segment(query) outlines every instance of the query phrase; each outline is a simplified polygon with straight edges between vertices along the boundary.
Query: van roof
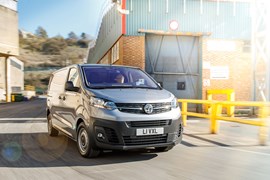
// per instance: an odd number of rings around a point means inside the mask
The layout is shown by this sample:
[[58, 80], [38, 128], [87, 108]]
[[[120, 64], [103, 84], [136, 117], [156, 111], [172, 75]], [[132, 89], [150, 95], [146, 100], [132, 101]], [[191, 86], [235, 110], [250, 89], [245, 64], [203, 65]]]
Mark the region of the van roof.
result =
[[133, 68], [140, 69], [137, 67], [132, 66], [118, 65], [104, 64], [78, 64], [78, 66], [83, 67], [89, 66], [98, 67], [112, 67], [110, 66], [115, 67], [124, 67]]
[[140, 69], [140, 68], [132, 66], [117, 65], [101, 64], [72, 64], [74, 65], [70, 65], [66, 67], [64, 67], [53, 72], [52, 74], [54, 74], [58, 72], [68, 68], [77, 66], [78, 67], [125, 67], [129, 68]]

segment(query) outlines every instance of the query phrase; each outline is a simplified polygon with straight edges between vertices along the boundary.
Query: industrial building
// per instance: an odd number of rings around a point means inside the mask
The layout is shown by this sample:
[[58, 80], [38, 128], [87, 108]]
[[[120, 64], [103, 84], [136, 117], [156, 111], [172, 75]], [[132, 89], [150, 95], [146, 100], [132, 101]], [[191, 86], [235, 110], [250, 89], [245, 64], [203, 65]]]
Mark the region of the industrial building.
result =
[[1, 0], [0, 3], [0, 62], [0, 101], [5, 101], [10, 102], [11, 98], [11, 93], [19, 93], [23, 90], [24, 86], [24, 67], [22, 62], [15, 57], [19, 55], [19, 46], [18, 23], [17, 0]]
[[[269, 90], [269, 83], [264, 83], [264, 86], [260, 85], [261, 80], [265, 80], [269, 79], [269, 63], [265, 63], [265, 67], [262, 71], [258, 69], [257, 64], [260, 64], [252, 52], [253, 35], [255, 30], [253, 27], [254, 13], [256, 9], [250, 0], [121, 0], [117, 0], [112, 4], [108, 3], [107, 7], [104, 12], [100, 27], [98, 32], [96, 41], [90, 45], [88, 59], [88, 63], [116, 64], [136, 66], [142, 68], [158, 81], [163, 87], [175, 94], [178, 98], [187, 99], [206, 99], [206, 91], [209, 89], [234, 89], [237, 100], [264, 100], [269, 99], [269, 95], [265, 96]], [[227, 98], [221, 96], [216, 98], [223, 100]], [[256, 75], [259, 70], [263, 76]], [[260, 90], [260, 86], [266, 88]], [[263, 6], [260, 10], [264, 10]]]

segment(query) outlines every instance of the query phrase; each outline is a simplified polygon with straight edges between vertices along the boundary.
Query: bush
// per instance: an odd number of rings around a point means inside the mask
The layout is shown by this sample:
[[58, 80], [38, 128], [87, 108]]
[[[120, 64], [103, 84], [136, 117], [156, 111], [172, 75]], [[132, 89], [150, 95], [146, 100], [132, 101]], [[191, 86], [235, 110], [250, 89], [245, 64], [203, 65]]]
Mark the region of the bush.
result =
[[66, 48], [67, 47], [67, 43], [66, 42], [63, 38], [55, 37], [56, 38], [51, 38], [45, 41], [42, 45], [42, 51], [44, 54], [59, 55], [61, 51], [62, 50]]

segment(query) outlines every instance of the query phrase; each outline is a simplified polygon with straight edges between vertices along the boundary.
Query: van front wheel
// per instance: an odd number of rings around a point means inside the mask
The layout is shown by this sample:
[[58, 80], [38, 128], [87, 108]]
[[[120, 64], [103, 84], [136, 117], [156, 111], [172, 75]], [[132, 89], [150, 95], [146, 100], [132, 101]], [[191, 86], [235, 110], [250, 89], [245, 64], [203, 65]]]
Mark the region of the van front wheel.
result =
[[91, 146], [90, 140], [90, 136], [88, 131], [84, 123], [83, 122], [79, 125], [77, 133], [77, 143], [78, 149], [80, 153], [83, 157], [95, 157], [99, 155], [101, 151], [93, 149]]

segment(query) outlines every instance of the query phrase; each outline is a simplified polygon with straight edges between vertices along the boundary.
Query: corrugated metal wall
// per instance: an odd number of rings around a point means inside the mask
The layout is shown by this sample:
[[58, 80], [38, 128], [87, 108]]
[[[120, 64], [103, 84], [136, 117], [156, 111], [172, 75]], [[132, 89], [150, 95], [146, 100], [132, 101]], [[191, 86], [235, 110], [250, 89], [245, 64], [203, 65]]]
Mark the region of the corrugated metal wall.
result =
[[[142, 35], [137, 32], [140, 29], [148, 29], [169, 31], [169, 23], [172, 19], [178, 21], [179, 27], [177, 31], [188, 32], [212, 32], [211, 38], [232, 39], [238, 39], [249, 40], [251, 37], [251, 27], [250, 4], [246, 2], [224, 2], [219, 2], [203, 0], [201, 12], [201, 1], [199, 0], [127, 0], [127, 9], [131, 12], [127, 17], [127, 35]], [[150, 3], [150, 9], [149, 6], [149, 1]]]
[[200, 46], [200, 37], [188, 36], [166, 36], [147, 34], [146, 37], [146, 72], [150, 74], [155, 80], [163, 85], [163, 87], [173, 93], [177, 98], [188, 99], [201, 99], [201, 89], [200, 89], [202, 82], [201, 68]]
[[122, 28], [121, 30], [122, 24], [121, 15], [117, 10], [117, 9], [116, 5], [114, 5], [103, 18], [102, 23], [100, 27], [98, 35], [95, 46], [94, 48], [90, 49], [88, 57], [88, 63], [97, 63], [113, 45], [122, 34]]

